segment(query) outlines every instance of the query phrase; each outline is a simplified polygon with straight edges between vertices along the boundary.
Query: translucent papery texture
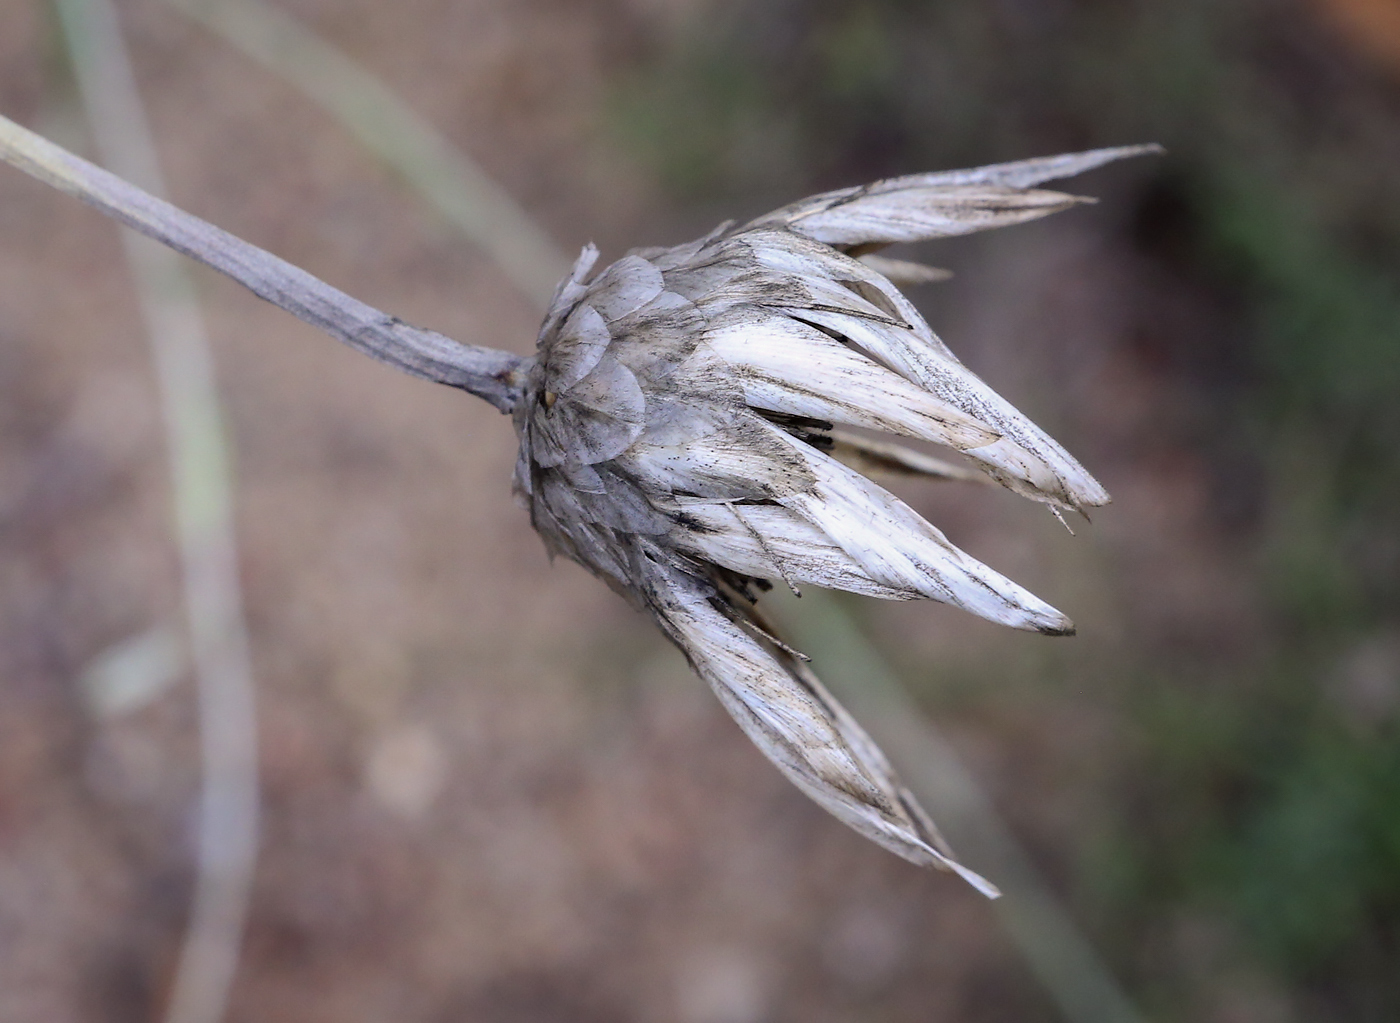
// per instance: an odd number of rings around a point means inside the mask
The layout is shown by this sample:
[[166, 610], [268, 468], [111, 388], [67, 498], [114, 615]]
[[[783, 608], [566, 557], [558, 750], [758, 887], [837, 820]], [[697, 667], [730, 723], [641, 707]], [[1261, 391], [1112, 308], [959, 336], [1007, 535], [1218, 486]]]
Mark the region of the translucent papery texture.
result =
[[[1153, 148], [1127, 147], [941, 174], [915, 175], [812, 197], [737, 228], [731, 223], [685, 246], [636, 251], [589, 278], [598, 253], [589, 246], [555, 296], [515, 419], [521, 445], [515, 481], [548, 548], [580, 562], [657, 619], [753, 741], [801, 789], [856, 830], [913, 862], [957, 870], [989, 895], [995, 890], [953, 863], [946, 847], [880, 752], [800, 661], [777, 641], [752, 606], [754, 587], [817, 585], [889, 599], [935, 599], [1013, 627], [1059, 635], [1074, 630], [1066, 616], [957, 547], [903, 502], [856, 471], [868, 467], [949, 479], [984, 476], [1054, 508], [1079, 509], [1108, 502], [1108, 494], [1068, 453], [959, 362], [880, 268], [909, 281], [939, 279], [939, 271], [869, 255], [880, 246], [1020, 223], [1083, 201], [1032, 186]], [[966, 468], [894, 444], [834, 430], [836, 424], [942, 444], [967, 458]]]
[[781, 224], [805, 236], [837, 247], [920, 241], [1022, 223], [1091, 200], [1032, 188], [1041, 183], [1074, 176], [1116, 160], [1161, 151], [1157, 145], [1141, 145], [1109, 148], [968, 169], [903, 176], [813, 196], [756, 219], [749, 226]]
[[[922, 404], [941, 408], [945, 417], [960, 413], [980, 426], [988, 439], [982, 444], [963, 444], [914, 429], [884, 426], [888, 431], [948, 443], [973, 459], [988, 475], [1022, 495], [1064, 509], [1081, 509], [1106, 504], [1109, 495], [1072, 456], [968, 369], [952, 354], [898, 289], [870, 267], [842, 253], [789, 232], [758, 230], [741, 235], [730, 245], [746, 247], [768, 278], [803, 280], [801, 295], [793, 285], [762, 294], [759, 287], [742, 288], [730, 283], [709, 300], [712, 309], [728, 302], [783, 314], [788, 321], [828, 333], [836, 343], [863, 353], [868, 363], [880, 364], [923, 393]], [[780, 359], [785, 351], [776, 345], [754, 346], [748, 358], [760, 364]], [[895, 388], [870, 411], [909, 406], [909, 401]], [[807, 358], [811, 373], [835, 371]], [[806, 378], [790, 377], [794, 389], [805, 388]], [[865, 425], [835, 416], [837, 422]]]
[[801, 661], [744, 628], [716, 606], [713, 590], [700, 584], [687, 570], [668, 567], [666, 552], [654, 548], [647, 553], [656, 570], [645, 583], [646, 598], [663, 628], [686, 653], [693, 668], [709, 685], [749, 738], [794, 784], [839, 819], [882, 846], [915, 863], [955, 871], [989, 897], [1000, 894], [988, 881], [957, 864], [940, 834], [909, 791], [900, 782], [882, 752]]

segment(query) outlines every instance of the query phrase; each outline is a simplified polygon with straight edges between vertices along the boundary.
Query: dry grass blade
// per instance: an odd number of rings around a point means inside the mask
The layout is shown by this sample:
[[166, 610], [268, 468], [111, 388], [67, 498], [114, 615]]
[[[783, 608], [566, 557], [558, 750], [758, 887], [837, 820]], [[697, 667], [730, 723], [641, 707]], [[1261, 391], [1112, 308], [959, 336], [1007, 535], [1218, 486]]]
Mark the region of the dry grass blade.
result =
[[385, 161], [438, 210], [445, 219], [485, 250], [525, 295], [541, 304], [547, 303], [572, 261], [511, 195], [371, 73], [278, 8], [253, 0], [166, 0], [170, 4], [201, 23], [305, 93], [331, 112], [365, 147]]
[[[238, 962], [257, 853], [259, 807], [254, 690], [238, 574], [227, 450], [210, 352], [197, 299], [181, 258], [171, 250], [135, 234], [124, 232], [126, 249], [147, 326], [158, 382], [169, 452], [188, 635], [197, 689], [202, 775], [199, 811], [197, 870], [193, 902], [168, 1007], [168, 1023], [217, 1023], [224, 1015]], [[115, 10], [108, 0], [60, 0], [58, 5], [88, 119], [104, 159], [119, 172], [161, 192], [161, 177], [146, 118], [134, 82]]]
[[1046, 884], [1033, 863], [953, 749], [915, 706], [882, 657], [832, 597], [819, 591], [802, 599], [801, 614], [789, 603], [780, 618], [832, 678], [861, 680], [861, 685], [839, 685], [840, 695], [902, 765], [908, 783], [938, 818], [943, 831], [969, 862], [996, 878], [1004, 896], [995, 905], [1002, 922], [1067, 1019], [1079, 1023], [1146, 1023]]

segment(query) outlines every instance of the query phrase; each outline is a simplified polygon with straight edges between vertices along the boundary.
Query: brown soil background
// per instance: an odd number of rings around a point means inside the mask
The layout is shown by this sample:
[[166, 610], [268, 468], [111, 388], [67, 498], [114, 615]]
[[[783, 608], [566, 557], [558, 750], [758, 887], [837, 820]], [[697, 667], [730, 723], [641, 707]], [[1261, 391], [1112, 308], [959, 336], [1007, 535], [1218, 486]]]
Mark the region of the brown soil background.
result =
[[[573, 564], [550, 564], [508, 491], [514, 444], [509, 423], [479, 401], [395, 375], [199, 270], [236, 449], [238, 529], [259, 699], [265, 826], [248, 936], [229, 1018], [236, 1021], [774, 1021], [1051, 1019], [1054, 1013], [981, 899], [947, 876], [922, 873], [856, 837], [810, 804], [764, 762], [651, 627]], [[0, 188], [0, 1012], [6, 1021], [157, 1019], [190, 898], [196, 749], [189, 679], [143, 709], [111, 720], [93, 717], [76, 685], [86, 665], [117, 641], [179, 616], [165, 461], [144, 337], [114, 227], [91, 210], [7, 170]], [[1084, 183], [1103, 205], [957, 249], [958, 280], [922, 303], [933, 325], [969, 363], [1076, 452], [1117, 498], [1078, 538], [1004, 493], [910, 490], [910, 497], [958, 542], [1072, 614], [1083, 635], [1069, 644], [1004, 633], [943, 608], [909, 605], [871, 610], [871, 628], [910, 670], [1001, 663], [1066, 679], [1046, 694], [1024, 685], [943, 722], [1052, 879], [1067, 885], [1078, 838], [1095, 825], [1095, 796], [1125, 743], [1111, 694], [1075, 686], [1076, 664], [1112, 662], [1128, 633], [1216, 651], [1226, 660], [1251, 642], [1252, 613], [1205, 465], [1182, 438], [1197, 426], [1189, 393], [1154, 359], [1150, 336], [1216, 330], [1208, 305], [1113, 241], [1137, 173], [1129, 168]], [[476, 249], [457, 238], [310, 102], [158, 2], [120, 4], [175, 201], [402, 318], [463, 339], [528, 351], [539, 315]], [[599, 128], [610, 77], [673, 30], [695, 4], [646, 0], [303, 0], [287, 6], [372, 68], [507, 186], [569, 248], [594, 238], [612, 258], [631, 245], [679, 241], [719, 216], [670, 206], [655, 181]], [[43, 4], [0, 1], [0, 110], [81, 151], [88, 151], [54, 23]], [[1247, 980], [1218, 1018], [1268, 1019]]]

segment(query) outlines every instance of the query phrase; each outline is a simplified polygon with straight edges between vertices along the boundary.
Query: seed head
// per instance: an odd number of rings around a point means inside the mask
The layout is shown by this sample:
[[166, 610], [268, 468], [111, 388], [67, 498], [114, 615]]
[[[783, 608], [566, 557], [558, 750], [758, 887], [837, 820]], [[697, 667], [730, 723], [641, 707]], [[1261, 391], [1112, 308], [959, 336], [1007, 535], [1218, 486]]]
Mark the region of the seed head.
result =
[[[857, 831], [913, 862], [955, 870], [989, 895], [996, 889], [955, 863], [940, 835], [872, 741], [756, 612], [754, 590], [815, 585], [891, 599], [934, 598], [1010, 626], [1059, 636], [1074, 631], [1068, 617], [963, 551], [909, 507], [856, 470], [878, 469], [947, 478], [988, 478], [1057, 512], [1107, 504], [1109, 494], [1066, 451], [957, 360], [895, 285], [938, 279], [938, 270], [872, 255], [878, 248], [1022, 223], [1088, 200], [1032, 187], [1156, 148], [1143, 145], [895, 179], [813, 196], [736, 227], [731, 221], [688, 245], [635, 251], [592, 277], [598, 250], [587, 246], [554, 297], [514, 420], [521, 445], [514, 483], [548, 549], [579, 562], [656, 619], [752, 740], [799, 788]], [[961, 466], [841, 429], [851, 427], [937, 442], [963, 455]]]

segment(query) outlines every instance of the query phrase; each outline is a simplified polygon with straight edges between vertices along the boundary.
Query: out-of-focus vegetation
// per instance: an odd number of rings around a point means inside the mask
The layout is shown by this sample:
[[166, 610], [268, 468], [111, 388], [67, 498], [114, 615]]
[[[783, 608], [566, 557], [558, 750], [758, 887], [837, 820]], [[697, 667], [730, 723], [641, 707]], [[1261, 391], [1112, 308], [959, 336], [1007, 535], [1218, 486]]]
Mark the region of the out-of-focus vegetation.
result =
[[[1172, 426], [1213, 470], [1217, 532], [1243, 554], [1262, 628], [1243, 653], [1126, 637], [1126, 653], [1105, 663], [1136, 741], [1115, 762], [1101, 832], [1085, 845], [1073, 896], [1104, 948], [1149, 1007], [1169, 1018], [1193, 1018], [1202, 979], [1160, 949], [1164, 920], [1211, 920], [1200, 936], [1218, 973], [1239, 970], [1266, 977], [1288, 996], [1283, 1018], [1374, 1021], [1400, 1019], [1400, 383], [1400, 78], [1353, 47], [1324, 4], [1273, 2], [1014, 0], [980, 3], [892, 0], [733, 2], [714, 7], [617, 90], [612, 125], [687, 201], [759, 192], [779, 198], [891, 174], [1120, 143], [1157, 140], [1168, 147], [1122, 228], [1133, 248], [1208, 307], [1209, 337], [1157, 336], [1148, 340], [1167, 372], [1190, 377], [1201, 404]], [[985, 693], [1005, 679], [974, 679]]]

